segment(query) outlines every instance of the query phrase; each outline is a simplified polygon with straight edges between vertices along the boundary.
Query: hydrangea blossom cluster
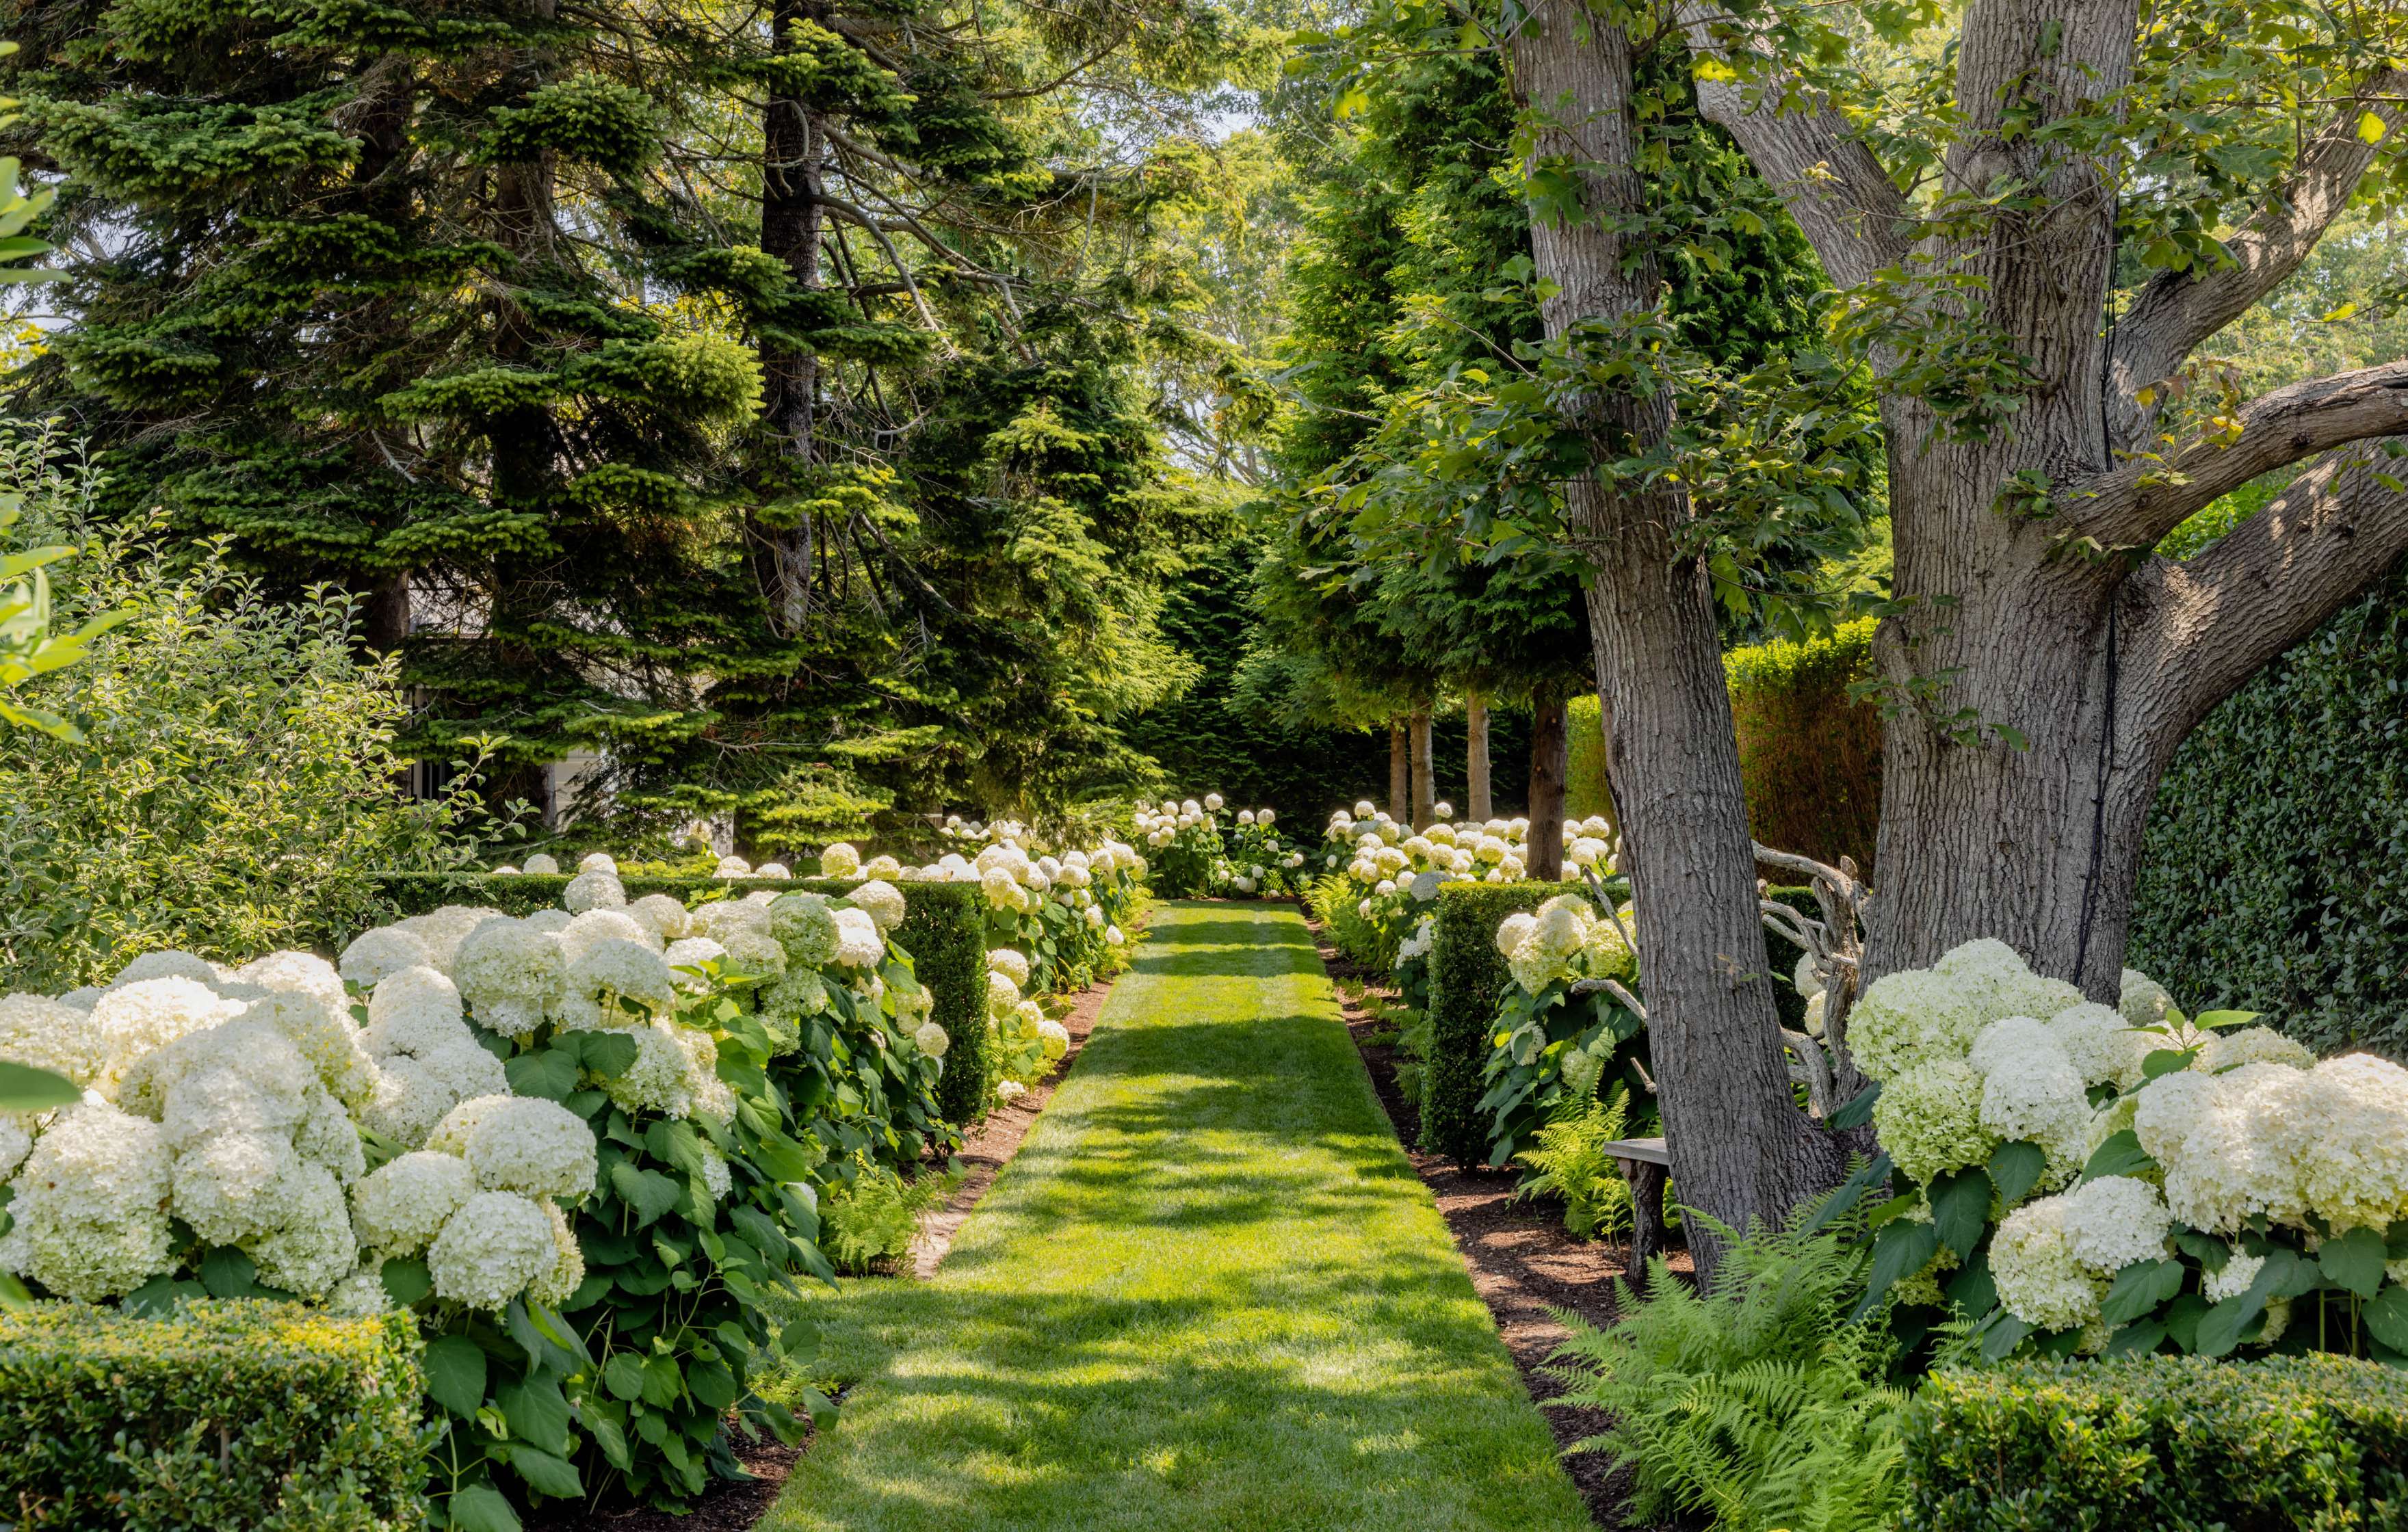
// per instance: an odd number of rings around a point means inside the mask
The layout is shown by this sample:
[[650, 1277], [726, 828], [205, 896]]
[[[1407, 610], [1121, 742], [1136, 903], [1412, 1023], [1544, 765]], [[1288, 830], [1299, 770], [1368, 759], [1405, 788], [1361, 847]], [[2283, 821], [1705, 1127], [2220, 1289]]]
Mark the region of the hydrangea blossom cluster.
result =
[[[2085, 1002], [2071, 987], [2035, 975], [2002, 943], [1980, 940], [1953, 951], [1930, 969], [1890, 974], [1868, 988], [1851, 1017], [1849, 1039], [1860, 1067], [1883, 1083], [1873, 1123], [1899, 1169], [1919, 1181], [1985, 1162], [2008, 1140], [2038, 1144], [2048, 1167], [2038, 1190], [2062, 1186], [2103, 1146], [2121, 1136], [2124, 1173], [2102, 1173], [2009, 1210], [1991, 1240], [1989, 1267], [2005, 1310], [2035, 1329], [2083, 1332], [2083, 1348], [2094, 1351], [2109, 1339], [2100, 1307], [2119, 1270], [2172, 1253], [2174, 1235], [2216, 1237], [2227, 1258], [2201, 1278], [2200, 1296], [2211, 1305], [2246, 1294], [2270, 1248], [2307, 1251], [2359, 1229], [2386, 1235], [2408, 1215], [2408, 1069], [2367, 1053], [2317, 1060], [2299, 1043], [2263, 1026], [2200, 1027], [2183, 1019], [2161, 986], [2128, 969], [2116, 1008]], [[2267, 1301], [2253, 1344], [2272, 1344], [2289, 1310], [2279, 1296]], [[2408, 1263], [2391, 1262], [2385, 1280], [2408, 1277]]]
[[[494, 1095], [461, 1102], [437, 1126], [424, 1148], [397, 1157], [361, 1180], [352, 1195], [359, 1240], [375, 1261], [423, 1255], [437, 1297], [476, 1309], [497, 1310], [522, 1296], [558, 1305], [584, 1280], [583, 1257], [561, 1203], [580, 1201], [594, 1187], [597, 1161], [593, 1132], [578, 1115], [549, 1100]], [[380, 1307], [380, 1292], [363, 1282], [346, 1287], [344, 1296], [352, 1307]]]
[[1534, 996], [1554, 983], [1590, 979], [1629, 980], [1636, 972], [1636, 961], [1625, 936], [1630, 918], [1627, 904], [1618, 913], [1618, 920], [1601, 918], [1584, 895], [1570, 894], [1553, 896], [1533, 912], [1516, 912], [1501, 921], [1494, 940], [1516, 985]]

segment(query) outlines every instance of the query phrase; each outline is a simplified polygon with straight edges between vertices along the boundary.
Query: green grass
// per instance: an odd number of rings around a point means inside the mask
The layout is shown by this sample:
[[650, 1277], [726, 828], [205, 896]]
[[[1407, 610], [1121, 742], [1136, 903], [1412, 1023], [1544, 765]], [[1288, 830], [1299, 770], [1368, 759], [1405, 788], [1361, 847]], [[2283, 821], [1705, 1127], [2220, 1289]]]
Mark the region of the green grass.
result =
[[799, 1464], [763, 1532], [1058, 1528], [1553, 1532], [1591, 1525], [1429, 1199], [1374, 1099], [1298, 915], [1276, 906], [1166, 904], [1157, 909], [1151, 940], [1117, 988], [1075, 1068], [930, 1282], [860, 1281], [813, 1305], [827, 1328], [815, 1374], [854, 1382], [840, 1422]]

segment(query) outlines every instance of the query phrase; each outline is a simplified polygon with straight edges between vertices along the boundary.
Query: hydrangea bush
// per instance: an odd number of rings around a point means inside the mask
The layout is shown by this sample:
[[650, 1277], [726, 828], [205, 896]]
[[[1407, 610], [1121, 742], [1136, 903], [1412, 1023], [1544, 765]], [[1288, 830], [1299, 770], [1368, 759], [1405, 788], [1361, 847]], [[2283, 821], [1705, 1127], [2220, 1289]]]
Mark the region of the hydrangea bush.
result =
[[452, 906], [361, 934], [336, 961], [284, 952], [236, 969], [172, 951], [139, 957], [99, 989], [0, 997], [0, 1059], [60, 1072], [84, 1093], [73, 1105], [0, 1118], [0, 1267], [46, 1295], [150, 1312], [197, 1296], [294, 1297], [355, 1314], [410, 1309], [427, 1338], [427, 1390], [443, 1413], [433, 1486], [457, 1526], [515, 1526], [513, 1505], [597, 1493], [614, 1477], [642, 1501], [679, 1507], [736, 1465], [724, 1434], [729, 1413], [794, 1440], [802, 1426], [747, 1382], [766, 1362], [809, 1345], [809, 1326], [772, 1327], [762, 1300], [800, 1275], [829, 1274], [815, 1241], [818, 1190], [866, 1164], [908, 1165], [953, 1141], [933, 1101], [946, 1040], [906, 954], [885, 938], [905, 910], [900, 890], [873, 879], [839, 900], [801, 892], [685, 906], [664, 895], [628, 901], [609, 857], [590, 856], [562, 907], [520, 918]]
[[1133, 817], [1134, 832], [1153, 852], [1158, 891], [1167, 896], [1289, 897], [1299, 892], [1307, 875], [1307, 854], [1280, 837], [1273, 809], [1239, 809], [1226, 826], [1220, 819], [1226, 803], [1219, 794], [1208, 794], [1200, 800], [1164, 800], [1156, 807], [1140, 803]]
[[[1387, 969], [1427, 952], [1426, 924], [1441, 885], [1456, 881], [1514, 882], [1526, 879], [1528, 822], [1520, 818], [1455, 824], [1449, 804], [1435, 805], [1435, 823], [1418, 833], [1365, 800], [1332, 814], [1318, 859], [1324, 873], [1312, 893], [1313, 906], [1327, 923], [1341, 951], [1364, 965]], [[1612, 829], [1603, 818], [1565, 823], [1565, 879], [1612, 870]]]
[[2088, 1002], [2071, 985], [2035, 975], [2004, 943], [1984, 939], [1954, 949], [1931, 968], [1889, 974], [1867, 988], [1851, 1013], [1848, 1045], [1874, 1085], [1867, 1092], [1884, 1155], [1856, 1179], [1864, 1186], [1887, 1175], [1898, 1196], [1878, 1210], [1870, 1305], [1885, 1299], [1914, 1314], [1950, 1305], [1973, 1322], [1984, 1354], [2186, 1352], [2214, 1357], [2245, 1349], [2334, 1350], [2408, 1366], [2408, 1069], [2366, 1053], [2322, 1059], [2238, 1011], [2186, 1018], [2147, 976], [2127, 970], [2116, 1008]]
[[[1629, 1004], [1639, 979], [1627, 903], [1607, 910], [1583, 891], [1557, 895], [1533, 911], [1510, 914], [1499, 924], [1494, 938], [1512, 981], [1500, 1004], [1484, 1075], [1487, 1088], [1477, 1109], [1492, 1124], [1491, 1164], [1506, 1165], [1560, 1113], [1584, 1108], [1615, 1081], [1628, 1086], [1634, 1099], [1646, 1099], [1644, 1017]], [[1598, 885], [1610, 900], [1621, 900], [1627, 891], [1619, 881]]]

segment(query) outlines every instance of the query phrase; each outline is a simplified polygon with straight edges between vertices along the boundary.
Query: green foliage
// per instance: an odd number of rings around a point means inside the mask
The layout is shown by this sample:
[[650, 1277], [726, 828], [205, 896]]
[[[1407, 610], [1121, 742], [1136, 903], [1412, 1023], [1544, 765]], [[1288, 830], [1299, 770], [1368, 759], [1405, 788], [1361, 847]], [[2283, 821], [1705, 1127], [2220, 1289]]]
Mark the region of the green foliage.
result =
[[1924, 1382], [1911, 1411], [1905, 1444], [1907, 1503], [1899, 1525], [1911, 1532], [1995, 1532], [2035, 1527], [2395, 1528], [2408, 1524], [2408, 1374], [2374, 1364], [2318, 1356], [2217, 1364], [2196, 1358], [2024, 1361], [1991, 1369], [1937, 1371]]
[[53, 993], [104, 977], [136, 952], [170, 946], [236, 963], [276, 947], [309, 946], [371, 919], [378, 907], [370, 868], [455, 864], [471, 853], [468, 834], [494, 828], [468, 797], [410, 803], [393, 790], [407, 764], [394, 746], [408, 709], [390, 664], [359, 659], [350, 598], [322, 588], [280, 603], [210, 548], [181, 568], [154, 542], [108, 538], [87, 548], [59, 602], [69, 614], [113, 613], [118, 623], [92, 642], [87, 663], [36, 680], [20, 696], [77, 724], [83, 737], [66, 742], [19, 730], [0, 736], [0, 984]]
[[1555, 1196], [1565, 1203], [1565, 1228], [1576, 1238], [1584, 1240], [1614, 1237], [1629, 1225], [1632, 1215], [1631, 1190], [1617, 1163], [1601, 1146], [1627, 1137], [1630, 1090], [1617, 1083], [1607, 1095], [1567, 1105], [1537, 1131], [1536, 1142], [1519, 1152], [1519, 1162], [1529, 1168], [1517, 1193], [1524, 1197]]
[[[1550, 1124], [1618, 1084], [1644, 1089], [1642, 1069], [1648, 1054], [1644, 1022], [1608, 992], [1572, 995], [1569, 981], [1558, 977], [1536, 995], [1509, 981], [1492, 1023], [1482, 1078], [1487, 1088], [1476, 1105], [1489, 1139], [1488, 1165], [1506, 1166]], [[1615, 979], [1635, 991], [1639, 980], [1635, 960], [1628, 960], [1618, 972], [1594, 972], [1591, 977]]]
[[[1724, 657], [1752, 836], [1763, 844], [1834, 864], [1842, 854], [1855, 859], [1861, 870], [1870, 868], [1880, 813], [1882, 718], [1879, 704], [1859, 698], [1853, 689], [1872, 676], [1871, 647], [1876, 623], [1869, 618], [1842, 623], [1827, 634], [1800, 640], [1778, 639], [1731, 650]], [[1598, 703], [1585, 694], [1570, 704], [1570, 755], [1567, 790], [1568, 815], [1611, 814]]]
[[10, 1447], [0, 1454], [0, 1490], [14, 1525], [26, 1530], [133, 1526], [163, 1532], [215, 1532], [235, 1526], [267, 1532], [413, 1532], [422, 1525], [426, 1435], [421, 1423], [420, 1340], [404, 1318], [343, 1319], [280, 1301], [200, 1299], [157, 1320], [78, 1304], [48, 1303], [0, 1317], [0, 1428]]
[[908, 1181], [887, 1167], [857, 1159], [852, 1179], [832, 1184], [821, 1207], [822, 1245], [838, 1269], [856, 1275], [868, 1273], [881, 1263], [897, 1260], [909, 1253], [922, 1212], [941, 1203], [953, 1185], [953, 1177], [931, 1173]]
[[1562, 890], [1558, 884], [1525, 883], [1441, 886], [1437, 903], [1430, 962], [1429, 1047], [1423, 1076], [1421, 1147], [1471, 1166], [1486, 1159], [1490, 1116], [1481, 1110], [1485, 1067], [1493, 1050], [1494, 1023], [1512, 981], [1495, 942], [1495, 932], [1506, 914], [1532, 909]]
[[1340, 953], [1364, 968], [1383, 972], [1395, 966], [1398, 940], [1381, 922], [1364, 917], [1359, 909], [1363, 901], [1360, 885], [1340, 872], [1314, 878], [1305, 888], [1305, 903]]
[[1811, 1209], [1782, 1230], [1730, 1231], [1710, 1291], [1696, 1294], [1656, 1258], [1644, 1303], [1616, 1281], [1623, 1318], [1606, 1331], [1579, 1324], [1552, 1368], [1570, 1384], [1561, 1403], [1606, 1410], [1614, 1424], [1572, 1451], [1605, 1451], [1634, 1471], [1634, 1510], [1651, 1520], [1702, 1513], [1730, 1532], [1854, 1532], [1888, 1524], [1901, 1501], [1905, 1394], [1884, 1382], [1892, 1349], [1885, 1332], [1844, 1318], [1865, 1278], [1865, 1259], [1838, 1231], [1808, 1229]]
[[2159, 787], [2143, 841], [2128, 962], [2200, 1005], [2260, 1010], [2319, 1052], [2363, 1047], [2408, 1061], [2408, 931], [2400, 919], [2408, 893], [2408, 719], [2399, 701], [2408, 679], [2408, 571], [2396, 571], [2209, 713], [2180, 746]]

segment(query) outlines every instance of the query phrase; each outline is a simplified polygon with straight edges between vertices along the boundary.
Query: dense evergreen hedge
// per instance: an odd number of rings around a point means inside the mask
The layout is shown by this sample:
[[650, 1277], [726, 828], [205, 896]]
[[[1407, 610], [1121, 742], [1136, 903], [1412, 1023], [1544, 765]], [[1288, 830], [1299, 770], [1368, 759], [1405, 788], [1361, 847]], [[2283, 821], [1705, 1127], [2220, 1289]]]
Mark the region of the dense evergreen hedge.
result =
[[2151, 974], [2191, 1008], [2235, 1007], [2266, 1012], [2319, 1052], [2361, 1045], [2408, 1062], [2408, 569], [2402, 569], [2285, 655], [2208, 715], [2181, 747], [2159, 789], [2146, 836], [2128, 963]]
[[[1777, 641], [1733, 650], [1724, 656], [1752, 835], [1762, 844], [1833, 863], [1843, 854], [1870, 869], [1880, 807], [1882, 731], [1878, 708], [1850, 696], [1850, 687], [1869, 674], [1875, 622], [1867, 618], [1802, 642]], [[1575, 698], [1570, 710], [1571, 749], [1566, 812], [1575, 817], [1612, 813], [1607, 793], [1599, 707], [1595, 695]]]
[[427, 1472], [422, 1438], [420, 1342], [409, 1314], [347, 1320], [283, 1300], [194, 1301], [164, 1320], [78, 1304], [45, 1303], [0, 1318], [0, 1514], [15, 1529], [137, 1527], [150, 1532], [217, 1532], [236, 1528], [317, 1532], [417, 1532]]
[[1494, 941], [1497, 926], [1512, 912], [1531, 909], [1564, 889], [1563, 885], [1526, 881], [1498, 884], [1453, 884], [1441, 886], [1437, 903], [1430, 966], [1429, 1044], [1423, 1072], [1421, 1146], [1471, 1167], [1485, 1164], [1491, 1125], [1477, 1106], [1486, 1089], [1483, 1072], [1490, 1051], [1491, 1032], [1511, 977]]
[[[986, 946], [983, 900], [977, 886], [964, 883], [906, 882], [897, 885], [905, 895], [907, 915], [893, 938], [913, 957], [915, 972], [935, 995], [934, 1018], [952, 1039], [936, 1095], [946, 1120], [961, 1125], [977, 1120], [982, 1110], [993, 1065], [984, 1017]], [[377, 893], [405, 917], [455, 903], [489, 908], [520, 917], [558, 906], [570, 876], [534, 874], [394, 874], [376, 878]], [[622, 881], [629, 900], [662, 892], [692, 905], [701, 894], [722, 891], [734, 898], [756, 891], [787, 892], [802, 889], [838, 896], [856, 885], [855, 881], [818, 879], [777, 880], [625, 876]]]
[[2025, 1362], [1996, 1368], [1934, 1373], [1917, 1393], [1908, 1434], [1909, 1507], [1901, 1524], [1908, 1532], [2020, 1532], [2035, 1528], [2276, 1528], [2401, 1527], [2408, 1517], [2408, 1373], [2327, 1354], [2236, 1363], [2192, 1357]]

